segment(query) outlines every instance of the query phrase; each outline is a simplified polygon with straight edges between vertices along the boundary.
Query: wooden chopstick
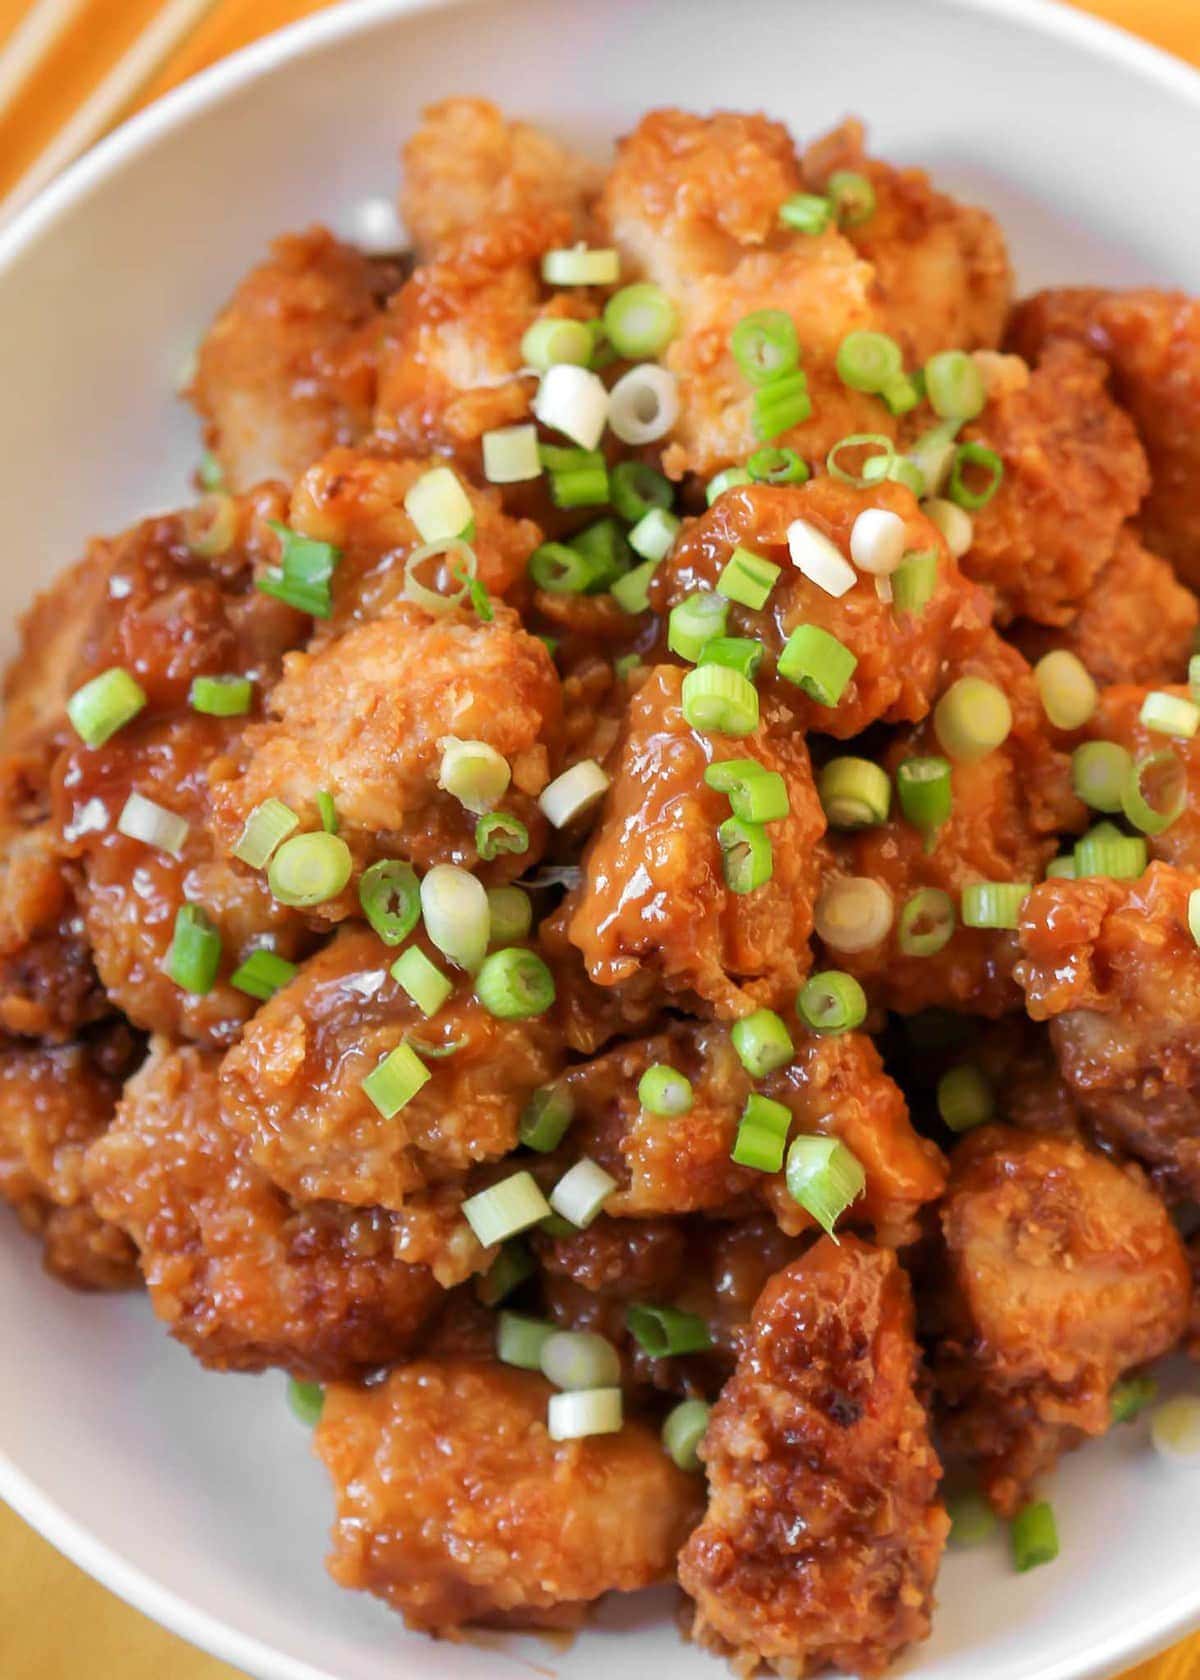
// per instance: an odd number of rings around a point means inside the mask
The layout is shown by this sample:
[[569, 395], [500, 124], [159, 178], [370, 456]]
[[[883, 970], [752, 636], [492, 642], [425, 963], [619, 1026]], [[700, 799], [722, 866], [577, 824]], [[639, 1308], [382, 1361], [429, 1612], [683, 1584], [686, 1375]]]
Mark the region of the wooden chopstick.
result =
[[[170, 0], [47, 146], [0, 205], [0, 224], [9, 219], [114, 123], [170, 55], [215, 4], [215, 0]], [[40, 0], [27, 24], [40, 14], [40, 46], [25, 49], [25, 76], [31, 71], [78, 6], [81, 0]], [[15, 36], [0, 61], [0, 91], [4, 87], [8, 57], [19, 42]], [[10, 88], [10, 100], [19, 83]]]

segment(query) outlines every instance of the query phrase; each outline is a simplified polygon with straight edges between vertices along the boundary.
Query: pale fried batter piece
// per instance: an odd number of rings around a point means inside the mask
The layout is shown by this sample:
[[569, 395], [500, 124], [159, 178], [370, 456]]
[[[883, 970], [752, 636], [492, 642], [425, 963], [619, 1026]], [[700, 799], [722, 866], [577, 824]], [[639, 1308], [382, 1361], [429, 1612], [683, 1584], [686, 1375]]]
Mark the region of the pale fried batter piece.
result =
[[699, 1513], [699, 1480], [678, 1470], [663, 1450], [656, 1430], [631, 1418], [617, 1433], [553, 1442], [544, 1422], [552, 1388], [541, 1376], [501, 1366], [458, 1360], [415, 1362], [392, 1372], [385, 1382], [366, 1388], [330, 1388], [315, 1444], [333, 1479], [338, 1510], [330, 1568], [339, 1585], [374, 1592], [403, 1614], [409, 1626], [444, 1633], [469, 1623], [532, 1626], [574, 1626], [590, 1601], [609, 1591], [631, 1591], [670, 1578], [675, 1554]]
[[193, 1047], [175, 1050], [160, 1039], [142, 1069], [128, 1082], [113, 1124], [88, 1153], [83, 1180], [98, 1210], [134, 1239], [155, 1312], [202, 1363], [219, 1370], [257, 1370], [279, 1365], [299, 1376], [321, 1380], [345, 1377], [403, 1354], [443, 1298], [430, 1270], [395, 1258], [396, 1222], [379, 1208], [346, 1209], [327, 1203], [292, 1204], [257, 1169], [218, 1113], [218, 1058]]
[[928, 1635], [934, 1582], [949, 1523], [936, 1495], [941, 1470], [929, 1438], [926, 1414], [914, 1390], [919, 1367], [908, 1281], [893, 1255], [847, 1237], [839, 1248], [826, 1239], [771, 1280], [756, 1307], [748, 1343], [713, 1412], [701, 1449], [709, 1484], [708, 1512], [679, 1555], [679, 1581], [697, 1605], [692, 1637], [732, 1654], [747, 1674], [761, 1662], [797, 1678], [826, 1665], [875, 1676], [906, 1646]]
[[1038, 1477], [1049, 1471], [1062, 1452], [1106, 1431], [1110, 1422], [1110, 1390], [1122, 1373], [1165, 1354], [1178, 1344], [1186, 1327], [1190, 1281], [1184, 1248], [1165, 1210], [1136, 1167], [1122, 1168], [1076, 1142], [989, 1126], [974, 1133], [957, 1147], [940, 1221], [946, 1250], [936, 1301], [940, 1322], [933, 1362], [949, 1444], [977, 1461], [986, 1494], [1000, 1512], [1011, 1516]]

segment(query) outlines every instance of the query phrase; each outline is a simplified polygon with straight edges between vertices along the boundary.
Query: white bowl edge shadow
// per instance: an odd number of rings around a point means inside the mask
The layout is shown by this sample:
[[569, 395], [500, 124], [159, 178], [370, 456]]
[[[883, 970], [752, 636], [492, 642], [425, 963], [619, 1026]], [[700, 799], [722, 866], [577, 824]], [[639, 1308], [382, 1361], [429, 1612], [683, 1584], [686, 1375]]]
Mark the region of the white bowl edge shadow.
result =
[[[410, 124], [409, 115], [352, 102], [364, 139], [331, 164], [328, 153], [311, 156], [313, 134], [340, 139], [337, 102], [347, 95], [316, 72], [325, 61], [378, 86], [383, 72], [364, 65], [367, 58], [403, 60], [397, 44], [418, 35], [436, 68], [409, 101], [409, 112], [433, 96], [459, 91], [489, 92], [515, 113], [549, 122], [593, 146], [607, 133], [620, 132], [650, 103], [766, 105], [803, 135], [812, 134], [846, 108], [862, 109], [881, 136], [880, 149], [911, 162], [931, 162], [939, 179], [976, 191], [1010, 229], [1017, 223], [1018, 269], [1026, 287], [1049, 279], [1109, 282], [1155, 280], [1200, 286], [1200, 232], [1181, 230], [1171, 171], [1144, 172], [1149, 141], [1113, 141], [1089, 125], [1090, 151], [1101, 150], [1106, 165], [1079, 166], [1065, 134], [1049, 155], [1036, 155], [1029, 137], [1001, 124], [1006, 98], [1010, 125], [1040, 97], [1076, 101], [1075, 121], [1095, 114], [1085, 101], [1116, 89], [1148, 133], [1159, 119], [1164, 129], [1200, 136], [1200, 76], [1164, 54], [1108, 26], [1044, 0], [800, 0], [768, 0], [756, 10], [757, 44], [768, 38], [771, 17], [794, 26], [799, 60], [794, 70], [773, 68], [756, 52], [750, 69], [736, 54], [720, 52], [722, 30], [747, 47], [744, 15], [715, 0], [697, 0], [685, 13], [692, 26], [702, 19], [709, 33], [699, 47], [691, 30], [670, 35], [670, 20], [685, 16], [684, 0], [668, 0], [647, 12], [630, 0], [618, 0], [606, 8], [607, 28], [622, 37], [619, 52], [592, 9], [573, 6], [575, 51], [566, 51], [545, 26], [565, 11], [546, 0], [358, 0], [344, 8], [315, 15], [247, 49], [199, 76], [120, 129], [59, 180], [0, 234], [0, 321], [11, 293], [37, 319], [31, 303], [20, 298], [22, 264], [65, 290], [69, 273], [54, 271], [55, 252], [90, 212], [130, 237], [139, 192], [148, 197], [141, 214], [157, 209], [176, 232], [178, 251], [194, 260], [180, 206], [165, 199], [166, 184], [154, 177], [154, 158], [198, 129], [202, 156], [220, 156], [226, 117], [238, 138], [262, 121], [262, 154], [268, 153], [280, 214], [258, 205], [253, 187], [237, 176], [239, 190], [214, 228], [209, 271], [188, 278], [178, 320], [171, 318], [174, 287], [156, 314], [150, 295], [140, 296], [139, 330], [109, 341], [93, 325], [89, 346], [86, 312], [81, 326], [63, 314], [65, 359], [92, 354], [99, 363], [79, 389], [92, 401], [104, 379], [133, 371], [102, 416], [117, 435], [127, 409], [130, 445], [118, 460], [93, 460], [83, 443], [95, 433], [77, 413], [80, 395], [69, 386], [74, 362], [36, 388], [28, 364], [0, 402], [0, 488], [16, 522], [8, 553], [36, 552], [38, 563], [0, 577], [0, 605], [9, 619], [38, 576], [48, 576], [93, 529], [120, 528], [156, 497], [163, 501], [184, 493], [187, 466], [195, 454], [195, 428], [167, 398], [166, 361], [180, 350], [175, 329], [198, 329], [271, 233], [305, 220], [311, 190], [311, 218], [333, 218], [353, 196], [390, 188], [395, 146]], [[148, 1338], [163, 1335], [140, 1303], [77, 1302], [40, 1278], [33, 1249], [8, 1220], [0, 1238], [12, 1259], [0, 1280], [0, 1333], [10, 1356], [0, 1374], [0, 1415], [13, 1416], [11, 1408], [36, 1387], [38, 1337], [27, 1320], [73, 1330], [72, 1350], [93, 1341], [90, 1392], [97, 1392], [108, 1348], [120, 1349], [137, 1397], [161, 1385], [173, 1406], [147, 1412], [131, 1432], [129, 1419], [109, 1409], [99, 1443], [113, 1442], [114, 1463], [132, 1471], [142, 1438], [160, 1434], [154, 1450], [168, 1461], [186, 1448], [209, 1447], [212, 1464], [235, 1476], [232, 1486], [214, 1494], [208, 1480], [188, 1494], [196, 1513], [207, 1498], [215, 1511], [263, 1467], [276, 1470], [266, 1490], [309, 1522], [302, 1537], [304, 1606], [335, 1604], [347, 1661], [334, 1668], [324, 1653], [317, 1667], [304, 1654], [247, 1630], [247, 1605], [238, 1606], [242, 1626], [189, 1598], [169, 1581], [171, 1570], [131, 1540], [100, 1539], [97, 1520], [81, 1520], [71, 1488], [54, 1487], [54, 1475], [31, 1475], [12, 1456], [0, 1451], [0, 1494], [56, 1546], [121, 1597], [214, 1655], [265, 1680], [355, 1680], [384, 1674], [399, 1664], [414, 1677], [494, 1673], [499, 1667], [589, 1679], [614, 1657], [628, 1661], [635, 1655], [627, 1643], [614, 1646], [615, 1632], [586, 1636], [569, 1656], [555, 1655], [539, 1640], [511, 1640], [502, 1648], [434, 1646], [405, 1636], [380, 1608], [325, 1586], [319, 1570], [330, 1501], [283, 1408], [279, 1381], [217, 1378], [199, 1372], [181, 1350]], [[902, 1671], [934, 1680], [950, 1680], [957, 1658], [971, 1661], [975, 1680], [1099, 1680], [1200, 1623], [1200, 1571], [1193, 1566], [1190, 1582], [1167, 1566], [1180, 1553], [1200, 1556], [1200, 1520], [1149, 1455], [1143, 1430], [1134, 1429], [1074, 1457], [1059, 1474], [1055, 1496], [1064, 1515], [1064, 1555], [1057, 1565], [1016, 1582], [996, 1551], [953, 1558], [943, 1577], [943, 1622], [930, 1647], [907, 1660]], [[923, 61], [944, 75], [949, 64], [983, 78], [963, 95], [957, 126], [944, 111], [955, 102], [941, 84], [934, 110], [900, 113], [889, 104], [889, 83], [912, 90], [914, 71], [905, 69], [906, 53], [918, 69]], [[636, 1655], [661, 1671], [664, 1680], [702, 1672], [720, 1673], [719, 1665], [675, 1645], [673, 1628], [644, 1630]], [[1111, 1608], [1119, 1577], [1096, 1576], [1085, 1560], [1103, 1564], [1114, 1550], [1129, 1550], [1133, 1535], [1141, 1546], [1157, 1535], [1159, 1552], [1124, 1573], [1131, 1601], [1118, 1626]], [[297, 122], [291, 166], [276, 126], [255, 115], [255, 91], [269, 107], [282, 77], [296, 83], [304, 122]], [[69, 1460], [71, 1472], [84, 1476], [94, 1442], [80, 1430], [95, 1420], [85, 1407], [72, 1430], [52, 1452], [47, 1464]], [[181, 171], [174, 192], [195, 191], [204, 211], [221, 212], [221, 185]], [[848, 42], [876, 45], [881, 66], [856, 61], [852, 73], [838, 76], [836, 53]], [[606, 1604], [598, 1620], [608, 1629], [644, 1618], [636, 1602]], [[945, 1644], [952, 1611], [963, 1629], [988, 1623], [990, 1644], [977, 1648], [965, 1638]], [[170, 276], [173, 253], [152, 254], [128, 284], [146, 293], [147, 271]], [[51, 440], [74, 443], [67, 466], [69, 496], [56, 492], [65, 448], [50, 456]], [[154, 1507], [166, 1549], [180, 1540], [170, 1527], [170, 1501]], [[526, 74], [540, 51], [558, 64], [559, 80]], [[172, 1440], [168, 1418], [186, 1414], [198, 1397], [207, 1403]], [[87, 246], [87, 229], [72, 257], [77, 264], [94, 250], [103, 279], [105, 248]], [[106, 293], [92, 302], [101, 326], [121, 305]], [[1081, 1617], [1062, 1628], [1063, 1601], [1073, 1593], [1081, 1602]], [[60, 1337], [48, 1360], [62, 1363], [61, 1379], [73, 1374]], [[835, 54], [824, 82], [810, 67], [821, 52]], [[1072, 193], [1069, 232], [1057, 202], [1066, 188]], [[486, 64], [460, 48], [482, 42], [489, 50]], [[1136, 1520], [1149, 1488], [1154, 1494], [1153, 1517]], [[1033, 1642], [1049, 1623], [1053, 1622], [1047, 1656]], [[1016, 69], [1020, 88], [990, 86]], [[863, 27], [830, 44], [852, 16]], [[504, 17], [512, 28], [484, 33], [484, 24]], [[224, 1588], [218, 1571], [215, 1583], [204, 1580], [205, 1599]], [[647, 62], [631, 64], [635, 40], [642, 42]], [[115, 260], [110, 263], [110, 294], [122, 276]], [[672, 45], [667, 72], [660, 74], [661, 48]], [[1128, 197], [1139, 166], [1142, 172], [1135, 204]], [[789, 75], [808, 98], [800, 111]], [[131, 179], [131, 206], [121, 203], [125, 178]], [[242, 1459], [230, 1465], [228, 1445], [236, 1441]], [[20, 1358], [11, 1358], [23, 1336], [31, 1345]], [[70, 1384], [62, 1379], [49, 1395], [65, 1395]], [[292, 1525], [279, 1523], [280, 1543], [291, 1534]], [[115, 1511], [120, 1489], [112, 1489], [108, 1508]], [[986, 1617], [980, 1608], [985, 1595], [993, 1610]], [[584, 83], [593, 103], [575, 94]], [[245, 174], [254, 177], [254, 147]], [[187, 1537], [187, 1510], [177, 1513]], [[973, 1608], [955, 1610], [966, 1596]], [[1111, 127], [1115, 109], [1103, 113]], [[34, 1301], [45, 1311], [30, 1315]], [[236, 1521], [236, 1504], [225, 1513]]]

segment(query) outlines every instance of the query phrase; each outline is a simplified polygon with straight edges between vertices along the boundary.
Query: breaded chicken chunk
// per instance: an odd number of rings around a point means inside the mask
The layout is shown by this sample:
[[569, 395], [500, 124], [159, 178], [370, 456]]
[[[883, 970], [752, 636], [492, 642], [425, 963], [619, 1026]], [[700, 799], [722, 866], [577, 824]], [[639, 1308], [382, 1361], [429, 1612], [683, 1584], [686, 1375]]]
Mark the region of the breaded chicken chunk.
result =
[[[726, 633], [760, 640], [767, 652], [758, 683], [788, 709], [795, 727], [846, 738], [877, 722], [916, 722], [925, 716], [941, 688], [946, 665], [963, 657], [982, 639], [989, 618], [986, 594], [963, 576], [933, 524], [922, 513], [908, 490], [889, 483], [864, 492], [826, 476], [797, 487], [750, 485], [725, 491], [704, 516], [689, 525], [653, 580], [652, 601], [662, 613], [694, 592], [713, 590], [736, 548], [743, 547], [781, 569], [763, 611], [731, 603]], [[904, 520], [907, 550], [937, 554], [937, 573], [932, 595], [920, 613], [902, 611], [879, 597], [873, 576], [863, 573], [837, 598], [796, 568], [789, 551], [788, 530], [798, 520], [829, 541], [849, 562], [852, 528], [867, 509], [881, 509]], [[793, 630], [809, 623], [837, 638], [855, 657], [854, 670], [835, 705], [824, 704], [776, 672], [777, 659]]]
[[264, 479], [291, 480], [334, 445], [353, 443], [369, 431], [374, 403], [382, 305], [401, 277], [395, 264], [370, 258], [318, 227], [274, 241], [269, 258], [244, 278], [201, 342], [190, 396], [204, 422], [206, 440], [232, 489], [244, 490]]
[[1032, 358], [1047, 341], [1062, 337], [1082, 342], [1108, 362], [1117, 399], [1133, 417], [1150, 462], [1151, 489], [1138, 519], [1148, 547], [1172, 561], [1183, 581], [1200, 587], [1200, 339], [1200, 302], [1179, 293], [1146, 289], [1112, 292], [1087, 288], [1039, 292], [1016, 309], [1008, 331], [1017, 350]]
[[1189, 928], [1189, 897], [1200, 885], [1199, 873], [1154, 862], [1138, 881], [1103, 878], [1047, 881], [1033, 891], [1023, 909], [1019, 936], [1023, 955], [1016, 971], [1034, 1020], [1048, 1020], [1064, 1080], [1099, 1141], [1141, 1161], [1171, 1199], [1200, 1198], [1200, 954]]
[[1109, 1428], [1111, 1387], [1124, 1372], [1163, 1355], [1179, 1343], [1187, 1321], [1190, 1279], [1184, 1249], [1165, 1209], [1136, 1167], [1122, 1168], [1075, 1141], [1024, 1135], [1006, 1127], [987, 1126], [960, 1143], [954, 1154], [949, 1188], [940, 1215], [945, 1257], [940, 1276], [934, 1368], [949, 1445], [976, 1460], [986, 1495], [1003, 1515], [1013, 1515], [1037, 1477], [1051, 1470], [1060, 1453]]
[[88, 1152], [83, 1181], [98, 1211], [134, 1239], [155, 1312], [202, 1363], [220, 1370], [258, 1370], [279, 1365], [300, 1377], [322, 1380], [345, 1377], [400, 1356], [441, 1302], [442, 1292], [428, 1269], [396, 1259], [394, 1221], [379, 1209], [290, 1203], [255, 1166], [219, 1114], [218, 1058], [194, 1047], [175, 1049], [158, 1039], [141, 1071], [127, 1083], [114, 1123]]
[[126, 1027], [105, 1027], [76, 1042], [47, 1048], [9, 1042], [0, 1045], [0, 1196], [15, 1208], [23, 1223], [42, 1240], [47, 1270], [80, 1290], [106, 1290], [132, 1287], [139, 1282], [135, 1249], [123, 1232], [97, 1214], [83, 1181], [86, 1149], [111, 1123], [123, 1079], [136, 1063], [141, 1047]]
[[330, 1571], [343, 1587], [373, 1592], [402, 1613], [410, 1627], [445, 1633], [469, 1623], [515, 1626], [560, 1626], [578, 1623], [588, 1603], [609, 1591], [632, 1591], [670, 1578], [676, 1552], [698, 1515], [701, 1493], [698, 1479], [675, 1468], [652, 1428], [631, 1418], [615, 1433], [556, 1443], [545, 1426], [551, 1387], [540, 1375], [492, 1364], [450, 1359], [409, 1363], [372, 1388], [331, 1387], [314, 1443], [333, 1480], [338, 1506]]
[[[568, 932], [594, 982], [643, 995], [656, 988], [702, 1012], [735, 1017], [762, 1004], [790, 1003], [807, 968], [812, 899], [817, 876], [816, 845], [825, 827], [802, 735], [761, 722], [752, 735], [738, 739], [702, 734], [687, 723], [682, 707], [683, 670], [665, 665], [654, 668], [631, 702], [611, 785], [583, 859], [583, 884], [572, 901]], [[775, 859], [771, 879], [750, 892], [734, 892], [724, 878], [718, 829], [729, 816], [728, 798], [706, 785], [703, 772], [715, 760], [752, 758], [783, 777], [791, 806], [786, 817], [766, 825]]]
[[838, 1248], [827, 1238], [771, 1280], [756, 1306], [748, 1344], [714, 1410], [700, 1450], [710, 1484], [707, 1513], [679, 1555], [679, 1581], [696, 1604], [693, 1638], [731, 1654], [747, 1674], [761, 1663], [798, 1677], [829, 1664], [856, 1674], [878, 1675], [902, 1649], [928, 1635], [934, 1582], [949, 1523], [936, 1495], [941, 1472], [915, 1386], [919, 1366], [908, 1280], [892, 1254], [847, 1237]]

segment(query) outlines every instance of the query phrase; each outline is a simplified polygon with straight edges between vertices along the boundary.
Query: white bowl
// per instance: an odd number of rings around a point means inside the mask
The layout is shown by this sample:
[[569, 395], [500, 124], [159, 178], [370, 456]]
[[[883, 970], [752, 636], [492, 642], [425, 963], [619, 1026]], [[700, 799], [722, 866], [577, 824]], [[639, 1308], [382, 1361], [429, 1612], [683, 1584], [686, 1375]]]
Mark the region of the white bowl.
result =
[[[344, 226], [350, 206], [393, 187], [396, 148], [429, 98], [475, 90], [600, 152], [652, 104], [766, 108], [809, 136], [851, 109], [866, 114], [883, 155], [929, 165], [941, 182], [989, 205], [1006, 225], [1024, 289], [1050, 282], [1162, 283], [1200, 290], [1200, 219], [1190, 214], [1181, 169], [1200, 154], [1200, 78], [1144, 45], [1041, 0], [759, 0], [753, 6], [706, 0], [484, 0], [470, 6], [370, 0], [307, 20], [202, 76], [115, 134], [0, 236], [0, 507], [3, 511], [2, 623], [85, 539], [182, 497], [197, 451], [196, 426], [173, 395], [174, 373], [206, 321], [273, 232], [321, 218]], [[594, 1680], [617, 1669], [677, 1680], [725, 1671], [676, 1637], [665, 1592], [609, 1604], [570, 1650], [531, 1638], [438, 1645], [410, 1635], [380, 1605], [335, 1589], [321, 1567], [331, 1503], [323, 1474], [284, 1404], [283, 1381], [207, 1375], [156, 1326], [144, 1301], [79, 1299], [42, 1276], [32, 1244], [0, 1217], [0, 1493], [63, 1551], [144, 1612], [261, 1680], [436, 1680], [533, 1673]], [[947, 1559], [934, 1638], [903, 1670], [933, 1680], [1077, 1680], [1111, 1673], [1200, 1623], [1200, 1480], [1163, 1465], [1135, 1426], [1068, 1460], [1053, 1485], [1064, 1551], [1053, 1567], [1016, 1577], [1000, 1545]]]

